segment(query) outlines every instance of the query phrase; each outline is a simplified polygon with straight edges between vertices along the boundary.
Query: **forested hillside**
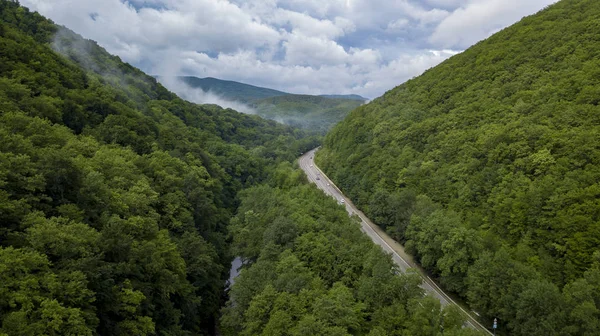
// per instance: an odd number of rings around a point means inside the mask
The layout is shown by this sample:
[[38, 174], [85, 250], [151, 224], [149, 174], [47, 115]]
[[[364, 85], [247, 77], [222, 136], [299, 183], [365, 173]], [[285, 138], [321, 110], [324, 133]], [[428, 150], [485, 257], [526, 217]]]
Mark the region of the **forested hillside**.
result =
[[363, 101], [354, 99], [336, 98], [328, 98], [319, 96], [303, 95], [287, 95], [261, 99], [254, 102], [250, 106], [256, 109], [258, 115], [270, 119], [289, 125], [318, 132], [324, 134], [334, 125], [345, 118], [349, 112], [363, 104]]
[[179, 77], [184, 83], [194, 88], [198, 88], [204, 91], [209, 91], [224, 98], [248, 104], [260, 99], [288, 95], [289, 93], [261, 87], [246, 84], [238, 82], [218, 79], [209, 77], [205, 78], [199, 78], [191, 76], [184, 76]]
[[368, 101], [368, 99], [361, 96], [360, 95], [352, 94], [343, 95], [339, 94], [335, 94], [331, 95], [320, 95], [321, 97], [332, 98], [350, 99], [359, 101], [364, 102]]
[[191, 87], [215, 94], [220, 98], [246, 104], [250, 110], [262, 117], [321, 134], [325, 134], [331, 127], [343, 119], [349, 112], [363, 104], [367, 100], [357, 95], [328, 95], [322, 96], [291, 94], [266, 88], [258, 87], [237, 82], [211, 78], [179, 77], [184, 83]]
[[223, 290], [230, 260], [226, 227], [238, 204], [237, 191], [263, 181], [268, 175], [269, 167], [281, 161], [292, 160], [301, 152], [316, 146], [316, 140], [295, 129], [231, 110], [195, 105], [182, 100], [166, 90], [152, 78], [107, 53], [94, 42], [86, 40], [11, 1], [1, 0], [0, 5], [0, 335], [194, 335], [211, 333], [222, 302]]
[[313, 185], [309, 185], [303, 172], [287, 163], [281, 163], [266, 184], [243, 191], [238, 215], [232, 220], [230, 230], [233, 237], [233, 252], [245, 260], [245, 266], [230, 291], [230, 300], [224, 309], [221, 323], [223, 335], [299, 335], [361, 335], [380, 336], [481, 335], [478, 331], [462, 327], [465, 319], [455, 306], [441, 309], [439, 301], [429, 296], [424, 297], [420, 286], [421, 278], [416, 274], [399, 275], [399, 271], [388, 255], [375, 245], [361, 232], [359, 222], [349, 218], [344, 208]]
[[593, 0], [562, 0], [556, 4], [510, 27], [385, 94], [371, 103], [355, 110], [329, 133], [316, 160], [325, 171], [372, 218], [394, 236], [447, 288], [467, 299], [471, 307], [489, 319], [499, 318], [501, 333], [515, 335], [600, 335], [600, 50], [600, 2]]

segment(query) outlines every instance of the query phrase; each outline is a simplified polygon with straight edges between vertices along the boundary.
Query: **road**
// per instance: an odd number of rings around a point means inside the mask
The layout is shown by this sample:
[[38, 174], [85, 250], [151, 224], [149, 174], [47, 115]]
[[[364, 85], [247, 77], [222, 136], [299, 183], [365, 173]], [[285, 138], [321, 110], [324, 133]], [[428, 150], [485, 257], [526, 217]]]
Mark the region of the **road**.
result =
[[316, 184], [319, 189], [338, 200], [338, 203], [343, 204], [350, 215], [357, 215], [361, 220], [361, 230], [376, 244], [380, 246], [383, 250], [391, 255], [393, 260], [398, 266], [402, 272], [406, 272], [409, 268], [413, 268], [417, 270], [423, 280], [421, 287], [430, 295], [438, 299], [443, 306], [454, 305], [462, 311], [467, 319], [466, 326], [493, 335], [470, 314], [447, 295], [426, 273], [419, 265], [417, 265], [409, 255], [405, 253], [403, 246], [398, 243], [390, 237], [385, 232], [366, 217], [340, 190], [314, 163], [314, 155], [318, 148], [306, 153], [299, 158], [299, 166], [304, 171], [311, 182]]

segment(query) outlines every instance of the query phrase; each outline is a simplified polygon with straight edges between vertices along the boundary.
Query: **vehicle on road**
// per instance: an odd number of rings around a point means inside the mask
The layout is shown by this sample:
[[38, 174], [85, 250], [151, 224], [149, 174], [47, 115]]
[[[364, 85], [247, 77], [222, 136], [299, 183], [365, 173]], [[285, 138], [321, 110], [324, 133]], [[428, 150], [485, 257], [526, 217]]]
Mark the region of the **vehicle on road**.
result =
[[320, 180], [320, 176], [319, 178], [317, 175], [316, 180]]
[[340, 201], [342, 204], [346, 202], [344, 201], [346, 200], [342, 199]]

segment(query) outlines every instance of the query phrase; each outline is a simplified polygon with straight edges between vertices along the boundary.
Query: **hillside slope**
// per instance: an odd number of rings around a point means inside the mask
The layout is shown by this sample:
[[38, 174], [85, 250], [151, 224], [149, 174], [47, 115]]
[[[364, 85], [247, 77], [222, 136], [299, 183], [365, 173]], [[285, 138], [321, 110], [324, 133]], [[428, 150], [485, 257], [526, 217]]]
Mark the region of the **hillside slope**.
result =
[[259, 118], [212, 106], [200, 106], [183, 101], [142, 72], [110, 55], [93, 41], [86, 40], [12, 1], [0, 1], [0, 335], [211, 335], [221, 303], [230, 260], [226, 227], [239, 202], [237, 192], [265, 179], [270, 166], [284, 160], [292, 160], [301, 152], [316, 145], [315, 140], [299, 130]]
[[191, 76], [184, 76], [179, 77], [183, 82], [192, 87], [201, 89], [204, 91], [209, 91], [224, 98], [244, 103], [250, 103], [259, 99], [288, 95], [289, 93], [284, 92], [233, 81], [223, 80], [210, 77], [204, 78], [199, 78]]
[[399, 276], [390, 258], [361, 234], [359, 226], [331, 199], [316, 189], [292, 163], [298, 153], [316, 145], [314, 138], [297, 129], [214, 106], [199, 106], [179, 99], [151, 78], [103, 50], [97, 45], [21, 7], [14, 1], [0, 1], [0, 335], [215, 335], [219, 307], [224, 303], [224, 285], [232, 252], [244, 259], [244, 268], [232, 288], [220, 321], [223, 335], [265, 335], [431, 334], [443, 327], [450, 336], [476, 336], [477, 332], [462, 328], [464, 320], [457, 309], [441, 307], [435, 299], [422, 296], [418, 276]]
[[285, 95], [257, 100], [251, 106], [256, 109], [257, 114], [265, 118], [274, 120], [289, 125], [325, 133], [334, 125], [344, 118], [349, 112], [363, 104], [363, 102], [355, 99], [333, 98], [328, 98], [319, 96], [305, 95]]
[[317, 160], [329, 176], [380, 225], [406, 244], [407, 248], [448, 288], [468, 299], [472, 308], [490, 318], [497, 317], [510, 335], [591, 335], [600, 333], [600, 128], [600, 21], [600, 3], [592, 0], [565, 0], [527, 18], [392, 90], [369, 104], [355, 110], [329, 133]]
[[368, 101], [368, 99], [363, 97], [359, 95], [353, 94], [344, 95], [338, 94], [335, 94], [331, 95], [320, 95], [321, 97], [332, 98], [349, 99], [356, 100], [364, 102]]
[[197, 88], [216, 95], [220, 98], [245, 104], [259, 116], [286, 124], [324, 134], [334, 125], [345, 117], [350, 111], [364, 103], [366, 99], [356, 95], [330, 95], [321, 96], [292, 94], [270, 89], [250, 85], [233, 81], [228, 81], [212, 78], [179, 77], [184, 83], [193, 88]]
[[229, 293], [230, 299], [223, 309], [220, 332], [224, 335], [283, 335], [296, 336], [319, 335], [407, 335], [414, 336], [439, 335], [442, 329], [446, 335], [463, 336], [480, 336], [485, 334], [465, 327], [465, 318], [455, 306], [442, 307], [436, 298], [426, 295], [419, 286], [421, 279], [415, 273], [402, 274], [389, 255], [369, 240], [363, 233], [357, 220], [349, 217], [345, 209], [307, 180], [305, 174], [288, 163], [283, 163], [277, 168], [268, 184], [248, 189], [241, 193], [242, 201], [237, 216], [232, 219], [230, 227], [235, 254], [244, 260], [244, 266]]

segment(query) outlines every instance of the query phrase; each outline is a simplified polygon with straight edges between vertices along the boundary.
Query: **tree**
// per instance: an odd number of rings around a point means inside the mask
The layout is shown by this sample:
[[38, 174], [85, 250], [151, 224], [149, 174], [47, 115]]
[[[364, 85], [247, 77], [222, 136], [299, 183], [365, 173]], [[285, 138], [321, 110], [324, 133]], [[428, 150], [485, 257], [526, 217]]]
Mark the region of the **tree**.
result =
[[34, 251], [22, 249], [6, 248], [0, 247], [0, 313], [1, 326], [0, 331], [12, 335], [46, 334], [50, 335], [69, 334], [92, 335], [94, 326], [97, 322], [90, 304], [94, 299], [94, 294], [87, 287], [86, 277], [80, 272], [68, 272], [56, 274], [50, 270], [50, 264], [46, 257]]
[[464, 292], [465, 288], [465, 279], [469, 268], [474, 262], [475, 258], [479, 255], [482, 248], [479, 236], [475, 230], [470, 229], [461, 226], [450, 229], [449, 238], [442, 243], [442, 248], [443, 256], [437, 262], [437, 267], [441, 272], [443, 283], [451, 290], [458, 292]]
[[511, 328], [517, 333], [525, 335], [541, 335], [558, 334], [566, 322], [566, 316], [563, 309], [564, 305], [564, 300], [556, 286], [546, 281], [531, 280], [520, 294], [515, 304], [515, 316], [514, 320], [510, 322]]
[[335, 283], [326, 295], [316, 300], [313, 306], [315, 314], [321, 318], [327, 325], [341, 327], [346, 329], [350, 332], [358, 332], [363, 324], [364, 315], [363, 317], [364, 304], [356, 301], [351, 292], [347, 287], [340, 283]]

